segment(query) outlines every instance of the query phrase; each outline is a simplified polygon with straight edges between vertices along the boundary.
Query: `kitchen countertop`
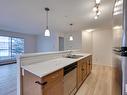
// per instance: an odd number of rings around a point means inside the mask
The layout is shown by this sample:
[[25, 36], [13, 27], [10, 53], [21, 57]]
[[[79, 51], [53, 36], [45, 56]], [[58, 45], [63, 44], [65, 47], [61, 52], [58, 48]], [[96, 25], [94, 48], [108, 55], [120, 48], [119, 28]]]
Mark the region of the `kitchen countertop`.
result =
[[92, 54], [75, 54], [78, 55], [82, 55], [83, 57], [78, 58], [74, 59], [70, 58], [66, 58], [62, 57], [58, 58], [43, 62], [33, 64], [25, 66], [21, 66], [22, 69], [26, 70], [31, 73], [39, 77], [43, 77], [60, 69], [64, 68], [66, 66], [76, 62]]

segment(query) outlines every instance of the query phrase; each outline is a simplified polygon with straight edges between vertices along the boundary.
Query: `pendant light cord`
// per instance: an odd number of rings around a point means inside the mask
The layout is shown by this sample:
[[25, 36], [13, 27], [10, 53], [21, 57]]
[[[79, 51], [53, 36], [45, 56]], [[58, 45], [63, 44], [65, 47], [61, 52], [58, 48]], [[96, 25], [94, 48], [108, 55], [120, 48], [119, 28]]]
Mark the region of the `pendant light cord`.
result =
[[47, 21], [47, 25], [46, 27], [48, 30], [48, 10], [47, 13], [46, 12], [47, 15], [47, 19], [46, 17]]
[[46, 14], [46, 20], [47, 20], [46, 24], [47, 24], [46, 28], [48, 29], [48, 11], [50, 11], [50, 9], [49, 8], [45, 8]]
[[71, 32], [72, 32], [72, 28], [73, 24], [72, 23], [70, 24], [71, 28]]

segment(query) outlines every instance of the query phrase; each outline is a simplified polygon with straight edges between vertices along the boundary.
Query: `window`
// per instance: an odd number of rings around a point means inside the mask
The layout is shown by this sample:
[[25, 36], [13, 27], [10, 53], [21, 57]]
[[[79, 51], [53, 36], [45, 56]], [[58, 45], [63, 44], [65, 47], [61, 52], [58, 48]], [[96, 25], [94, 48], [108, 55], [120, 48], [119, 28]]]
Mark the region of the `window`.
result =
[[10, 45], [11, 45], [10, 39], [11, 38], [7, 37], [0, 36], [0, 60], [8, 59], [11, 55]]
[[11, 51], [12, 55], [11, 53], [12, 57], [14, 57], [18, 54], [20, 54], [24, 53], [24, 39], [18, 38], [12, 38], [12, 48], [11, 50], [12, 52]]
[[15, 59], [17, 54], [24, 53], [24, 39], [19, 38], [15, 38], [11, 37], [0, 36], [0, 60]]

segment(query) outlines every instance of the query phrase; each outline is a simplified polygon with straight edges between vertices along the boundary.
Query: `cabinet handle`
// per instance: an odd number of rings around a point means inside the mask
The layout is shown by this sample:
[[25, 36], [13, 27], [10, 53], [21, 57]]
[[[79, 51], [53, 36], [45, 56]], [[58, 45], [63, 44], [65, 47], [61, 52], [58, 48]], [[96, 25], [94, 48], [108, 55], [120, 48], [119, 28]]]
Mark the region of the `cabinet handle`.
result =
[[42, 86], [43, 86], [47, 84], [47, 82], [44, 82], [42, 83], [38, 81], [34, 82]]

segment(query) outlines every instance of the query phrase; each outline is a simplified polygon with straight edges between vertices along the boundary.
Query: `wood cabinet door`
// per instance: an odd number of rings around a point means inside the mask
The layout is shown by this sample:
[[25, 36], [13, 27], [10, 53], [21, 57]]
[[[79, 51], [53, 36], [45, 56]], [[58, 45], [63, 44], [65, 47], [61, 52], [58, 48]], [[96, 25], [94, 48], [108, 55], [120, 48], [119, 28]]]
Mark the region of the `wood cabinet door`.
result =
[[92, 67], [92, 56], [89, 56], [87, 59], [87, 75], [91, 73]]
[[90, 61], [89, 59], [90, 63], [90, 73], [92, 70], [92, 56], [90, 56]]
[[82, 60], [80, 60], [79, 62], [78, 60], [77, 71], [77, 87], [79, 88], [82, 82]]
[[87, 75], [87, 60], [83, 60], [82, 73], [82, 78], [83, 80], [86, 79]]
[[41, 82], [41, 78], [40, 78], [29, 72], [25, 70], [24, 73], [23, 78], [23, 82], [22, 86], [23, 84], [22, 91], [22, 95], [42, 95], [42, 86], [35, 83], [37, 81]]
[[43, 83], [46, 82], [46, 83], [43, 87], [42, 89], [43, 93], [43, 95], [64, 95], [64, 91], [63, 78], [64, 80], [63, 75], [63, 70], [60, 70], [47, 76], [43, 78], [42, 79]]
[[63, 88], [64, 90], [63, 84], [63, 80], [58, 80], [54, 82], [46, 85], [43, 87], [43, 95], [64, 95], [64, 93]]
[[89, 75], [90, 71], [90, 62], [88, 57], [87, 62], [87, 75]]

